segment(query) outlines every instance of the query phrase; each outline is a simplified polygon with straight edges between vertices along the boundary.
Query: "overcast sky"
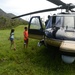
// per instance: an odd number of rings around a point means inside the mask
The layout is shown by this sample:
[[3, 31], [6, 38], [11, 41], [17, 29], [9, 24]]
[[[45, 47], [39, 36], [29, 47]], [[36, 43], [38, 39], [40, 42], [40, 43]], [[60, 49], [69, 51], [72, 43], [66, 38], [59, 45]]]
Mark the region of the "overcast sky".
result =
[[[44, 9], [48, 8], [52, 8], [57, 6], [56, 5], [52, 3], [48, 2], [50, 1], [44, 0], [0, 0], [0, 8], [2, 9], [7, 13], [12, 13], [16, 15], [19, 15], [31, 12]], [[74, 3], [75, 5], [75, 0], [60, 0], [66, 3]]]

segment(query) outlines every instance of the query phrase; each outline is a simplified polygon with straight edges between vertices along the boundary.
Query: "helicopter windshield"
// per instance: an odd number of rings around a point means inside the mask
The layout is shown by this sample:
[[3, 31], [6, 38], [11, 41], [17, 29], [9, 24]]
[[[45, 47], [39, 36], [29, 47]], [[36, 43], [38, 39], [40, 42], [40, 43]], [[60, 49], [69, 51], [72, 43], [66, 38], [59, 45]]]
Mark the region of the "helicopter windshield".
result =
[[[74, 29], [75, 27], [75, 21], [74, 23], [75, 19], [75, 16], [56, 16], [55, 28], [56, 27], [61, 27], [69, 29]], [[47, 24], [46, 29], [49, 28], [53, 27], [52, 26], [52, 18], [51, 16]]]
[[[55, 26], [58, 27], [62, 27], [63, 21], [63, 17], [57, 16], [56, 19]], [[49, 28], [53, 27], [52, 26], [52, 19], [53, 21], [52, 17], [53, 16], [51, 16], [47, 24], [46, 29]]]

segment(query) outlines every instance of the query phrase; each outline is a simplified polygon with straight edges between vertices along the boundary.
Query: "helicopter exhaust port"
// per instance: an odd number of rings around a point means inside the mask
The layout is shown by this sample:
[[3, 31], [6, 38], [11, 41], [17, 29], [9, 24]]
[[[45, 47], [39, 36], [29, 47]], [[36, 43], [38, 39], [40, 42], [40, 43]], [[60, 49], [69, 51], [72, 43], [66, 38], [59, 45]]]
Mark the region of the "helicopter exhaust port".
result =
[[60, 49], [61, 53], [61, 57], [64, 62], [67, 63], [73, 63], [75, 60], [75, 42], [73, 41], [63, 41], [61, 44]]

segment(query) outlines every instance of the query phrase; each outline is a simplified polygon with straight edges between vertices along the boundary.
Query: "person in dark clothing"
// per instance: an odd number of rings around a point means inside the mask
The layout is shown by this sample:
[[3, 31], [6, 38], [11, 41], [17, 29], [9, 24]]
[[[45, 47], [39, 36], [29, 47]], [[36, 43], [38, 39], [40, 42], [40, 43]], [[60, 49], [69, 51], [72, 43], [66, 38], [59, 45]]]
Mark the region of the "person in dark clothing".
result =
[[55, 26], [56, 18], [56, 14], [53, 14], [52, 20], [52, 24], [54, 28]]
[[47, 24], [50, 18], [50, 15], [48, 15], [48, 18], [45, 22], [45, 26], [47, 26]]

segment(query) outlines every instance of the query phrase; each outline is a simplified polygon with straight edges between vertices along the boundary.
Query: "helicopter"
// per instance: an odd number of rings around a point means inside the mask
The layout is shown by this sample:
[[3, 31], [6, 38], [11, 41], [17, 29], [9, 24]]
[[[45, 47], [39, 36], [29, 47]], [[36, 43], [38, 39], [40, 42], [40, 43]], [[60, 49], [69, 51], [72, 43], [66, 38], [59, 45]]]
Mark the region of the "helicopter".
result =
[[67, 4], [59, 0], [46, 0], [53, 3], [59, 6], [59, 7], [47, 9], [37, 11], [28, 13], [26, 14], [21, 15], [13, 17], [11, 18], [13, 19], [18, 18], [20, 17], [34, 14], [39, 13], [51, 11], [55, 11], [59, 9], [63, 10], [64, 8], [65, 10], [65, 12], [62, 12], [55, 15], [55, 14], [48, 19], [47, 26], [46, 24], [44, 29], [44, 25], [41, 20], [40, 16], [32, 16], [30, 19], [28, 27], [29, 37], [31, 38], [38, 39], [41, 41], [38, 43], [39, 45], [44, 44], [45, 46], [49, 46], [51, 45], [55, 47], [59, 47], [59, 49], [62, 53], [61, 56], [62, 60], [66, 63], [73, 63], [75, 60], [75, 14], [72, 12], [75, 12], [73, 9], [74, 7], [75, 9], [75, 6], [74, 5], [70, 3], [71, 4]]

